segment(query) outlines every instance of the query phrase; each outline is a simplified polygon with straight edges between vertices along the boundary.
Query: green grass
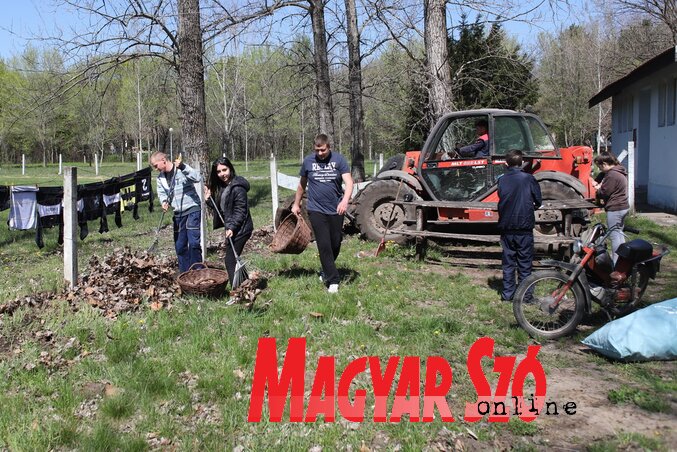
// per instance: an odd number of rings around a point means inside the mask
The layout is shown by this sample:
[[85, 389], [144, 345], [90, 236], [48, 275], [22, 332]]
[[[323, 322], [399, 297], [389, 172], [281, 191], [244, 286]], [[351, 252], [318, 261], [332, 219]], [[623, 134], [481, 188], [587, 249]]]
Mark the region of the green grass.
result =
[[662, 451], [670, 450], [662, 440], [654, 438], [650, 438], [640, 434], [632, 433], [621, 433], [614, 439], [597, 442], [587, 447], [588, 452], [614, 452], [620, 450], [639, 450]]
[[667, 394], [661, 395], [651, 392], [626, 386], [622, 386], [617, 390], [610, 390], [608, 397], [612, 403], [633, 403], [643, 409], [653, 412], [661, 412], [666, 413], [670, 412], [670, 406], [666, 399]]
[[[468, 349], [478, 337], [488, 335], [496, 339], [496, 354], [523, 354], [532, 342], [516, 325], [509, 306], [499, 303], [496, 291], [472, 278], [475, 270], [459, 268], [451, 274], [413, 259], [413, 249], [390, 244], [380, 258], [357, 258], [359, 251], [373, 251], [377, 245], [351, 236], [345, 238], [338, 264], [346, 278], [338, 295], [330, 298], [318, 280], [319, 258], [313, 244], [299, 256], [271, 255], [262, 249], [244, 256], [250, 264], [272, 275], [251, 312], [225, 305], [225, 301], [187, 297], [173, 300], [173, 310], [154, 312], [147, 309], [109, 321], [85, 304], [76, 312], [61, 304], [41, 309], [24, 308], [0, 319], [0, 449], [21, 450], [73, 449], [84, 450], [143, 450], [149, 448], [148, 435], [167, 438], [178, 450], [216, 450], [241, 446], [247, 449], [306, 450], [317, 445], [329, 450], [350, 445], [353, 450], [382, 443], [381, 449], [419, 450], [425, 448], [444, 425], [438, 420], [432, 423], [375, 424], [369, 420], [352, 429], [340, 422], [308, 424], [274, 423], [248, 424], [246, 420], [258, 337], [277, 337], [280, 352], [290, 337], [307, 337], [307, 367], [312, 374], [319, 356], [335, 355], [338, 370], [359, 356], [444, 356], [452, 365], [454, 374], [449, 403], [457, 422], [443, 427], [462, 434], [468, 426], [479, 436], [479, 447], [490, 447], [495, 434], [517, 438], [549, 435], [537, 421], [529, 424], [514, 419], [505, 426], [482, 422], [471, 425], [461, 422], [466, 401], [476, 400], [466, 367]], [[61, 285], [61, 259], [55, 230], [46, 232], [46, 248], [38, 250], [32, 234], [0, 228], [1, 302], [39, 290], [53, 290]], [[122, 245], [141, 251], [149, 247], [160, 216], [142, 205], [138, 222], [125, 215], [122, 228], [100, 235], [90, 223], [90, 236], [79, 244], [80, 269], [86, 271], [89, 255], [103, 256]], [[665, 363], [615, 364], [590, 356], [584, 361], [604, 368], [612, 376], [620, 375], [642, 391], [660, 398], [675, 389], [674, 379], [665, 373]], [[267, 176], [268, 162], [252, 162], [247, 173], [242, 162], [236, 162], [237, 171], [251, 180], [252, 215], [257, 228], [271, 223], [271, 198]], [[677, 240], [677, 232], [633, 219], [653, 239]], [[563, 358], [550, 358], [541, 351], [546, 372], [555, 367], [572, 367], [580, 363]], [[39, 362], [42, 352], [63, 356], [65, 364], [52, 368]], [[162, 234], [160, 252], [172, 256], [174, 251], [169, 227]], [[640, 436], [620, 437], [606, 444], [655, 444]], [[669, 274], [658, 275], [665, 284], [659, 296], [677, 295]], [[89, 386], [109, 384], [115, 392], [93, 394]], [[51, 343], [40, 342], [35, 333], [47, 330], [54, 332]], [[627, 392], [613, 396], [621, 403], [637, 403]], [[286, 174], [296, 174], [297, 162], [283, 162]], [[356, 380], [359, 387], [370, 388], [369, 376], [363, 374]], [[0, 178], [2, 184], [16, 181], [2, 169]], [[37, 167], [29, 182], [43, 183]], [[563, 340], [561, 348], [574, 347], [574, 340]], [[365, 415], [370, 418], [373, 398], [369, 398]], [[133, 171], [135, 166], [115, 168], [122, 173]], [[210, 241], [217, 242], [221, 235], [210, 231]], [[442, 251], [432, 250], [432, 258], [442, 258]], [[0, 213], [0, 222], [6, 221], [7, 211]], [[63, 348], [73, 338], [73, 348]], [[291, 191], [281, 190], [280, 199]]]

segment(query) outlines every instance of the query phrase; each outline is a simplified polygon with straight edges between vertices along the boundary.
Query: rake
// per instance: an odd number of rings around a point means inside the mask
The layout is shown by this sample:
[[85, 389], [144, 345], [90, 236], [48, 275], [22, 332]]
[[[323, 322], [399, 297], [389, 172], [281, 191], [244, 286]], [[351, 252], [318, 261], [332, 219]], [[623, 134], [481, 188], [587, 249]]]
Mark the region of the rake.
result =
[[[234, 290], [241, 285], [245, 280], [249, 279], [248, 272], [246, 268], [246, 264], [237, 253], [235, 248], [231, 236], [228, 239], [233, 252], [234, 256], [236, 260], [236, 265], [231, 285]], [[215, 210], [223, 224], [225, 229], [225, 220], [212, 197], [210, 196], [209, 200], [210, 200]]]
[[[163, 222], [166, 211], [163, 210], [158, 226], [156, 230], [154, 239], [147, 251], [147, 253], [152, 254], [156, 252], [159, 241], [159, 235]], [[179, 169], [175, 166], [173, 175], [171, 183], [170, 191], [168, 195], [167, 202], [171, 204], [174, 192], [176, 175]], [[177, 160], [181, 158], [181, 154], [178, 155]]]

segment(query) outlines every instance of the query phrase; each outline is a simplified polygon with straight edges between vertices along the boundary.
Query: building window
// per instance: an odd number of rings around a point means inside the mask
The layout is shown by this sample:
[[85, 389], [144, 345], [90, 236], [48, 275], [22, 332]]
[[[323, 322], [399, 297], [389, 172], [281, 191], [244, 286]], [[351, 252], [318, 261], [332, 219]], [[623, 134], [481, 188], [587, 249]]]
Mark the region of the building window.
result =
[[667, 93], [667, 85], [664, 81], [659, 84], [658, 95], [658, 127], [664, 127], [666, 124], [666, 115]]

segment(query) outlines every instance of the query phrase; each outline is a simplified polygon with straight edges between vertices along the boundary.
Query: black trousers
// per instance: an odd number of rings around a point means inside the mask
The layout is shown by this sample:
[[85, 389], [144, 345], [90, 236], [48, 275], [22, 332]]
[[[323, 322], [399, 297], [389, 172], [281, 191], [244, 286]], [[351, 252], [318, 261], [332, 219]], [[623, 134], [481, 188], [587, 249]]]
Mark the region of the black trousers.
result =
[[515, 278], [516, 271], [520, 282], [531, 274], [534, 255], [534, 242], [533, 233], [527, 234], [502, 234], [500, 239], [502, 250], [503, 288], [502, 298], [510, 301], [513, 297], [517, 286]]
[[[236, 263], [235, 255], [228, 239], [225, 239], [226, 243], [225, 266], [227, 271], [231, 287], [234, 279]], [[239, 257], [243, 250], [246, 243], [253, 233], [251, 232], [242, 235], [240, 233], [236, 236], [232, 237], [233, 245]]]
[[328, 285], [340, 283], [340, 277], [335, 262], [340, 252], [342, 237], [343, 215], [330, 215], [318, 212], [309, 211], [308, 214], [315, 237], [316, 242], [324, 275], [324, 282]]

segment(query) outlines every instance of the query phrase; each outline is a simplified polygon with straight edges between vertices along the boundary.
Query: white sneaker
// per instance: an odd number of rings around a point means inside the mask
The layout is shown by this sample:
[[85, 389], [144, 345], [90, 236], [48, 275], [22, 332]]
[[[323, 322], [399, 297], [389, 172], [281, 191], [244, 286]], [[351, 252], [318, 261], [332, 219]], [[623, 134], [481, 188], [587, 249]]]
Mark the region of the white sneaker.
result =
[[339, 288], [339, 285], [337, 284], [330, 284], [328, 288], [328, 293], [337, 293]]
[[319, 273], [319, 278], [320, 282], [324, 282], [324, 274], [321, 270]]

